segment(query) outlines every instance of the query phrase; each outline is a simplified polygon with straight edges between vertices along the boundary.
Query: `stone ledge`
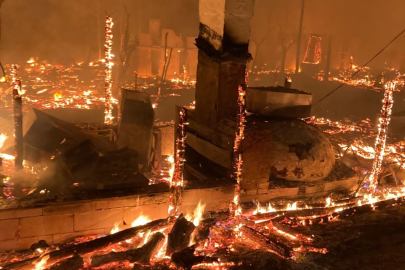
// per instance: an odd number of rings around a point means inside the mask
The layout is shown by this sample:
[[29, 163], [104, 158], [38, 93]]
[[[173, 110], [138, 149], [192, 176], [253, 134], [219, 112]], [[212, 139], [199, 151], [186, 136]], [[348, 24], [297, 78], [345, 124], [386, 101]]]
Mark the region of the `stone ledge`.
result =
[[[0, 210], [0, 217], [9, 219], [0, 220], [0, 250], [14, 250], [27, 249], [34, 243], [45, 239], [49, 244], [56, 243], [62, 243], [72, 238], [93, 234], [109, 234], [115, 223], [125, 221], [128, 227], [140, 215], [146, 215], [153, 220], [167, 217], [170, 193], [165, 192], [157, 194], [138, 196], [130, 196], [118, 198], [90, 200], [82, 203], [72, 202], [61, 203], [30, 209]], [[183, 204], [180, 208], [180, 213], [191, 214], [199, 202], [206, 205], [205, 211], [218, 211], [227, 209], [234, 196], [234, 184], [226, 186], [218, 187], [185, 189], [183, 193]]]
[[96, 202], [85, 202], [83, 203], [62, 204], [61, 203], [44, 207], [43, 210], [43, 215], [52, 215], [56, 213], [59, 214], [72, 214], [80, 212], [85, 212], [94, 211], [96, 208]]
[[19, 236], [22, 237], [34, 237], [38, 236], [49, 235], [57, 233], [66, 233], [73, 232], [73, 215], [61, 215], [43, 216], [22, 218], [20, 219]]
[[12, 219], [8, 220], [1, 220], [0, 223], [0, 241], [13, 239], [14, 238], [18, 236], [18, 232], [19, 220], [17, 219]]
[[12, 219], [25, 217], [38, 216], [42, 216], [43, 212], [43, 209], [41, 208], [32, 208], [28, 209], [20, 209], [4, 210], [0, 210], [0, 220]]

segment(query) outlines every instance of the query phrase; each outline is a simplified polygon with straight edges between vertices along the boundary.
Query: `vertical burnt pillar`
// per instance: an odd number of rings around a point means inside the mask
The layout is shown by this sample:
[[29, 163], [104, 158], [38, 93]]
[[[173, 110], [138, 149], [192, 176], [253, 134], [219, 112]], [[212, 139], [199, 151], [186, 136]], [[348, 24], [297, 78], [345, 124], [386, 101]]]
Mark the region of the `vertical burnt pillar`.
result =
[[118, 130], [118, 137], [117, 144], [119, 148], [127, 147], [138, 152], [138, 164], [145, 170], [150, 169], [151, 159], [152, 155], [151, 154], [153, 135], [154, 117], [154, 111], [151, 103], [149, 94], [137, 91], [122, 89], [121, 112], [121, 117]]
[[14, 111], [14, 126], [15, 148], [15, 171], [23, 169], [23, 154], [24, 150], [23, 139], [22, 114], [22, 97], [21, 82], [20, 80], [16, 80], [13, 91]]
[[200, 29], [196, 44], [199, 50], [198, 55], [196, 94], [196, 110], [195, 108], [196, 121], [207, 126], [214, 126], [221, 118], [235, 118], [238, 110], [238, 86], [245, 83], [245, 72], [247, 62], [251, 60], [251, 56], [248, 51], [249, 38], [250, 32], [250, 20], [253, 15], [254, 0], [200, 0], [199, 4], [200, 24]]

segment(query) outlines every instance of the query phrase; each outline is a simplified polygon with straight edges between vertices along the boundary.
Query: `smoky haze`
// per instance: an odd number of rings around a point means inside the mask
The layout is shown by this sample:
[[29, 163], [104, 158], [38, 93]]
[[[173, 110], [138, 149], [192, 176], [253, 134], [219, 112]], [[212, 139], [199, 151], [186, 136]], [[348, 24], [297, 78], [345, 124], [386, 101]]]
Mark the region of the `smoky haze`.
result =
[[[195, 37], [198, 33], [198, 0], [85, 0], [5, 0], [1, 8], [2, 35], [1, 40], [1, 53], [2, 61], [7, 63], [24, 61], [33, 56], [56, 62], [67, 63], [82, 61], [95, 61], [103, 52], [104, 19], [106, 12], [114, 17], [114, 50], [118, 50], [120, 38], [124, 29], [124, 5], [130, 15], [130, 32], [132, 36], [148, 32], [149, 18], [162, 18], [162, 26]], [[342, 51], [347, 51], [347, 55], [353, 56], [355, 63], [361, 65], [370, 58], [405, 27], [405, 0], [306, 0], [302, 46], [303, 53], [310, 34], [323, 35], [325, 51], [327, 41], [332, 37], [332, 67], [338, 68]], [[265, 64], [272, 70], [280, 66], [282, 48], [287, 46], [286, 68], [295, 68], [296, 40], [300, 16], [301, 0], [256, 0], [255, 12], [252, 21], [251, 41], [250, 49], [255, 59], [254, 65], [261, 66]], [[381, 68], [386, 64], [390, 67], [400, 67], [405, 57], [405, 34], [372, 63]]]

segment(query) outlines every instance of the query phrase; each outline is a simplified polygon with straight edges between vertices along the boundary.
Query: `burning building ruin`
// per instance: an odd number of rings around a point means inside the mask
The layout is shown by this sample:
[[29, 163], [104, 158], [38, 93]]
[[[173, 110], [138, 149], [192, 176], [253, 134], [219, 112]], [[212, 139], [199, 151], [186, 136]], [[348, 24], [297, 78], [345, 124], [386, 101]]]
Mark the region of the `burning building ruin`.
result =
[[[169, 79], [152, 84], [153, 94], [147, 91], [146, 83], [123, 88], [115, 99], [111, 89], [113, 83], [112, 32], [112, 17], [107, 16], [106, 58], [98, 63], [88, 64], [101, 86], [97, 95], [96, 86], [87, 91], [80, 91], [79, 75], [84, 69], [81, 64], [59, 70], [58, 84], [73, 84], [65, 92], [51, 90], [51, 100], [34, 98], [47, 92], [43, 85], [51, 82], [38, 76], [41, 87], [23, 96], [14, 121], [21, 130], [19, 137], [12, 121], [1, 119], [0, 153], [2, 158], [3, 196], [0, 205], [0, 269], [314, 269], [344, 267], [344, 262], [334, 254], [342, 251], [342, 244], [351, 250], [375, 247], [374, 239], [386, 239], [391, 232], [382, 228], [386, 222], [395, 227], [400, 246], [402, 221], [391, 223], [394, 219], [402, 220], [404, 188], [401, 181], [405, 162], [404, 143], [389, 135], [388, 128], [398, 83], [386, 84], [377, 135], [369, 118], [355, 123], [329, 120], [312, 116], [314, 94], [295, 89], [295, 77], [285, 78], [285, 86], [251, 86], [247, 65], [252, 58], [249, 52], [250, 23], [255, 5], [255, 0], [199, 0], [200, 28], [195, 44], [198, 56], [195, 103], [173, 107], [176, 117], [170, 125], [156, 118], [157, 109], [164, 106], [164, 95], [172, 96]], [[83, 106], [102, 114], [96, 122], [78, 121], [51, 110], [59, 106], [68, 109]], [[320, 64], [320, 37], [311, 36], [304, 62], [313, 65]], [[39, 69], [41, 76], [47, 73], [48, 65], [34, 59], [28, 63], [28, 69]], [[22, 157], [23, 169], [18, 171], [12, 162]], [[76, 119], [97, 119], [80, 113]], [[167, 57], [162, 69], [167, 70]], [[165, 45], [163, 58], [169, 51]], [[168, 37], [162, 33], [155, 37]], [[353, 242], [354, 236], [362, 240]], [[162, 48], [155, 48], [162, 55]], [[21, 123], [22, 111], [26, 112]], [[366, 146], [371, 141], [374, 147]]]

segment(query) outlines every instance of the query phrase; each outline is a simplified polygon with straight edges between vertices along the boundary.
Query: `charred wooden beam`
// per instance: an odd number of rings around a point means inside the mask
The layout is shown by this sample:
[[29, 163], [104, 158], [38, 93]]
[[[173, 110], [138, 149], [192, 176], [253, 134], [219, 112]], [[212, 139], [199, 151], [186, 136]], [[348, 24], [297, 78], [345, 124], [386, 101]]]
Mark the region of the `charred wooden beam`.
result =
[[[150, 230], [156, 231], [167, 227], [171, 225], [174, 221], [173, 217], [168, 217], [170, 218], [156, 220], [141, 226], [136, 227], [127, 229], [114, 234], [103, 237], [90, 241], [82, 243], [77, 245], [69, 246], [65, 248], [51, 252], [46, 255], [50, 256], [47, 262], [49, 264], [59, 260], [76, 254], [81, 255], [87, 254], [96, 250], [104, 248], [108, 246], [131, 238], [138, 234], [138, 233], [143, 232]], [[3, 270], [6, 269], [18, 269], [31, 264], [41, 257], [38, 256], [25, 260], [11, 263], [3, 266]]]
[[91, 266], [94, 267], [98, 267], [110, 263], [120, 261], [138, 262], [144, 264], [149, 264], [151, 257], [157, 253], [162, 247], [164, 243], [165, 237], [162, 233], [158, 232], [151, 236], [150, 240], [146, 244], [140, 248], [130, 250], [122, 252], [111, 252], [104, 255], [100, 255], [92, 257]]
[[322, 216], [329, 215], [344, 208], [348, 207], [352, 207], [356, 205], [355, 203], [351, 203], [353, 204], [348, 204], [344, 206], [340, 206], [324, 208], [305, 209], [291, 210], [280, 211], [265, 213], [263, 213], [251, 216], [250, 219], [255, 220], [267, 219], [271, 220], [277, 218], [281, 216], [289, 217], [304, 216], [302, 217], [309, 216]]
[[[304, 215], [305, 213], [300, 214], [302, 215], [290, 216], [286, 219], [287, 215], [283, 218], [289, 221], [287, 222], [282, 222], [290, 226], [303, 225], [311, 225], [315, 224], [324, 223], [339, 217], [339, 219], [344, 219], [352, 216], [355, 214], [363, 214], [368, 213], [374, 210], [379, 210], [400, 204], [405, 200], [402, 196], [401, 198], [393, 199], [377, 202], [373, 204], [365, 204], [360, 206], [350, 205], [346, 205], [347, 208], [340, 211], [336, 211], [324, 214], [323, 215], [320, 211], [318, 215]], [[281, 217], [276, 218], [272, 220], [276, 220], [281, 221]]]
[[82, 257], [77, 255], [75, 255], [75, 256], [59, 262], [53, 265], [48, 269], [51, 270], [77, 270], [82, 268], [83, 266], [84, 261]]
[[276, 254], [283, 258], [289, 258], [293, 257], [294, 253], [294, 251], [289, 247], [267, 236], [249, 227], [243, 226], [240, 229], [241, 232], [243, 237], [240, 239], [246, 239], [247, 241], [259, 246], [264, 249], [268, 251]]
[[191, 237], [191, 235], [195, 228], [195, 225], [191, 222], [190, 222], [181, 214], [176, 221], [171, 231], [168, 235], [168, 241], [166, 253], [167, 256], [171, 256], [173, 253], [178, 252], [186, 248], [187, 248], [190, 243]]
[[194, 253], [196, 246], [197, 245], [193, 245], [179, 252], [175, 253], [170, 257], [172, 261], [177, 267], [186, 269], [187, 270], [191, 269], [194, 265], [202, 263], [206, 263], [219, 262], [219, 258], [206, 256], [195, 256]]

